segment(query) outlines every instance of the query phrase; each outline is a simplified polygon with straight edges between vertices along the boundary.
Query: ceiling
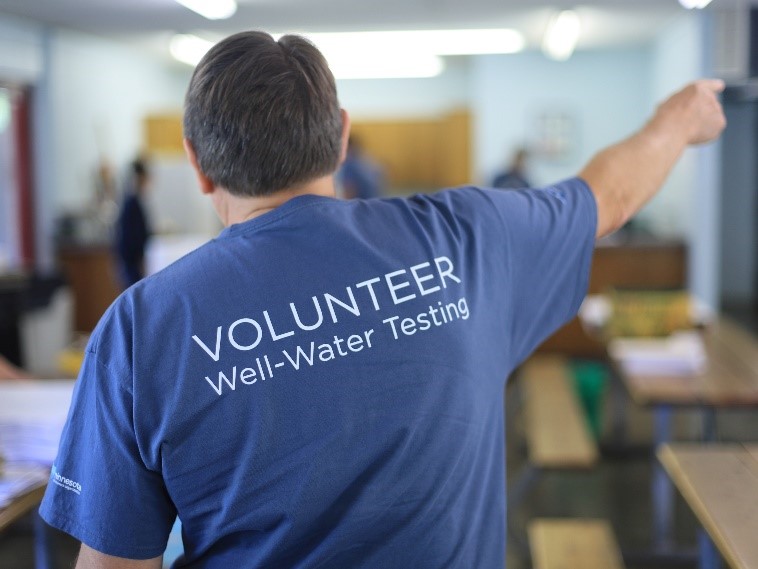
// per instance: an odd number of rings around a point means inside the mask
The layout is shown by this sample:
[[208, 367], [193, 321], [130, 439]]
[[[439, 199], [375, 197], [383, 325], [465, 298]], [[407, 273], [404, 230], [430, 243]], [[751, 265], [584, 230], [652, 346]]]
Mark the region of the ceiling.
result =
[[[525, 35], [528, 47], [538, 47], [550, 16], [558, 9], [577, 8], [572, 0], [553, 0], [549, 3], [541, 0], [238, 0], [238, 12], [229, 20], [209, 21], [171, 0], [0, 0], [0, 12], [89, 33], [139, 42], [156, 47], [163, 44], [175, 32], [194, 33], [213, 40], [244, 29], [263, 29], [273, 32], [300, 31], [352, 31], [400, 29], [511, 27], [519, 30]], [[578, 49], [643, 44], [686, 11], [674, 0], [584, 0], [577, 9], [582, 19], [582, 36]], [[715, 0], [715, 4], [732, 0]]]

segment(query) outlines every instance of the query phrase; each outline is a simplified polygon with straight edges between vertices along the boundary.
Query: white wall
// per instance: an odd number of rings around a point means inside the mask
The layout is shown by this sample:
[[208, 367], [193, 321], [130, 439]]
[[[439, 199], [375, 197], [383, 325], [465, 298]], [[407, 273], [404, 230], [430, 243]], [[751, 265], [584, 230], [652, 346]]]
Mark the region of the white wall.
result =
[[[661, 34], [653, 46], [651, 98], [657, 103], [690, 81], [703, 76], [703, 61], [702, 32], [699, 18], [691, 13], [683, 16]], [[665, 235], [688, 236], [692, 233], [695, 210], [694, 190], [697, 184], [697, 163], [700, 152], [696, 149], [688, 149], [671, 174], [662, 191], [651, 202], [641, 214], [641, 218], [645, 219], [657, 233]]]
[[43, 42], [42, 27], [28, 20], [7, 16], [0, 16], [0, 76], [3, 80], [27, 84], [34, 81], [43, 73]]
[[[55, 219], [63, 210], [82, 210], [93, 197], [96, 170], [101, 159], [107, 159], [116, 170], [120, 184], [124, 169], [142, 147], [142, 118], [150, 112], [180, 110], [191, 70], [154, 57], [135, 48], [115, 41], [61, 29], [51, 28], [23, 19], [2, 15], [0, 19], [0, 81], [32, 86], [35, 197], [37, 214], [36, 238], [39, 269], [52, 269], [54, 252], [52, 246]], [[194, 184], [188, 191], [195, 192]]]
[[[685, 236], [689, 246], [689, 289], [711, 306], [718, 307], [719, 291], [719, 248], [720, 168], [719, 143], [687, 150], [660, 193], [641, 214], [659, 233]], [[691, 80], [711, 75], [713, 46], [712, 14], [707, 11], [694, 11], [685, 14], [660, 34], [653, 51], [653, 95], [658, 101]]]
[[55, 150], [54, 161], [57, 207], [64, 209], [80, 209], [90, 200], [94, 192], [94, 178], [100, 159], [106, 159], [120, 171], [135, 157], [142, 147], [142, 120], [147, 113], [180, 110], [189, 77], [189, 69], [177, 68], [127, 45], [75, 32], [59, 30], [53, 33], [49, 77], [53, 124], [51, 133]]
[[514, 148], [533, 139], [538, 116], [545, 112], [562, 112], [574, 119], [575, 146], [564, 160], [554, 161], [536, 157], [531, 161], [529, 173], [533, 184], [542, 185], [576, 174], [596, 150], [627, 135], [640, 125], [650, 108], [649, 85], [650, 53], [647, 49], [635, 48], [596, 52], [579, 52], [566, 62], [553, 62], [537, 52], [508, 56], [481, 56], [474, 58], [470, 84], [472, 105], [475, 116], [475, 167], [480, 182], [489, 183], [494, 172], [503, 167]]

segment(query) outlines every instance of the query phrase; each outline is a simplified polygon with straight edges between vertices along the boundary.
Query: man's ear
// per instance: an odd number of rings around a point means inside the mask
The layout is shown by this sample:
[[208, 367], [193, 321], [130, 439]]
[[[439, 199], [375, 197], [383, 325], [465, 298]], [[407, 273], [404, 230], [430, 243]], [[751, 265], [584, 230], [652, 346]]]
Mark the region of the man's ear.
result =
[[203, 173], [199, 166], [196, 154], [191, 143], [187, 138], [183, 138], [183, 144], [185, 151], [194, 170], [202, 193], [205, 194], [211, 194], [216, 190], [215, 185], [211, 179]]
[[347, 153], [348, 142], [350, 134], [350, 119], [348, 114], [345, 109], [341, 109], [342, 125], [341, 145], [340, 164], [345, 160]]

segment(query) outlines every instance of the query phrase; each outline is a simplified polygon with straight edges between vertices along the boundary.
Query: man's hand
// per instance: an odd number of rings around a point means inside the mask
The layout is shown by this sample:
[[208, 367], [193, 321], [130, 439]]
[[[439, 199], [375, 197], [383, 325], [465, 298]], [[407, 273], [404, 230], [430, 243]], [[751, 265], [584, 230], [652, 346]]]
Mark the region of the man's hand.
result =
[[723, 110], [716, 95], [725, 89], [722, 80], [700, 80], [690, 84], [670, 97], [660, 105], [651, 120], [638, 132], [629, 138], [598, 153], [578, 175], [587, 182], [596, 198], [598, 209], [597, 237], [601, 237], [618, 229], [655, 195], [686, 147], [711, 141], [718, 137], [726, 125]]
[[702, 144], [713, 140], [719, 136], [726, 125], [726, 120], [720, 103], [716, 95], [722, 92], [725, 86], [723, 80], [709, 80], [705, 79], [691, 83], [670, 97], [660, 105], [651, 123], [672, 123], [671, 128], [676, 128], [675, 123], [687, 126], [682, 133], [685, 137], [687, 144]]

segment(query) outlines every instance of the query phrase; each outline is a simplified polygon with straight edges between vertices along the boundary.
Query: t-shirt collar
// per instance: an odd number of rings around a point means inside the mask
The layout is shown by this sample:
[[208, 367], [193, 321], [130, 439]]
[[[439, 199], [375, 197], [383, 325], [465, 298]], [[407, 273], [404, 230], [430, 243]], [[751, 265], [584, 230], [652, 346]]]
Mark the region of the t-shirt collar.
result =
[[273, 222], [295, 211], [319, 202], [330, 201], [336, 201], [336, 198], [323, 196], [314, 194], [304, 194], [292, 198], [274, 209], [246, 221], [230, 225], [222, 230], [217, 238], [225, 238], [230, 237], [251, 231]]

